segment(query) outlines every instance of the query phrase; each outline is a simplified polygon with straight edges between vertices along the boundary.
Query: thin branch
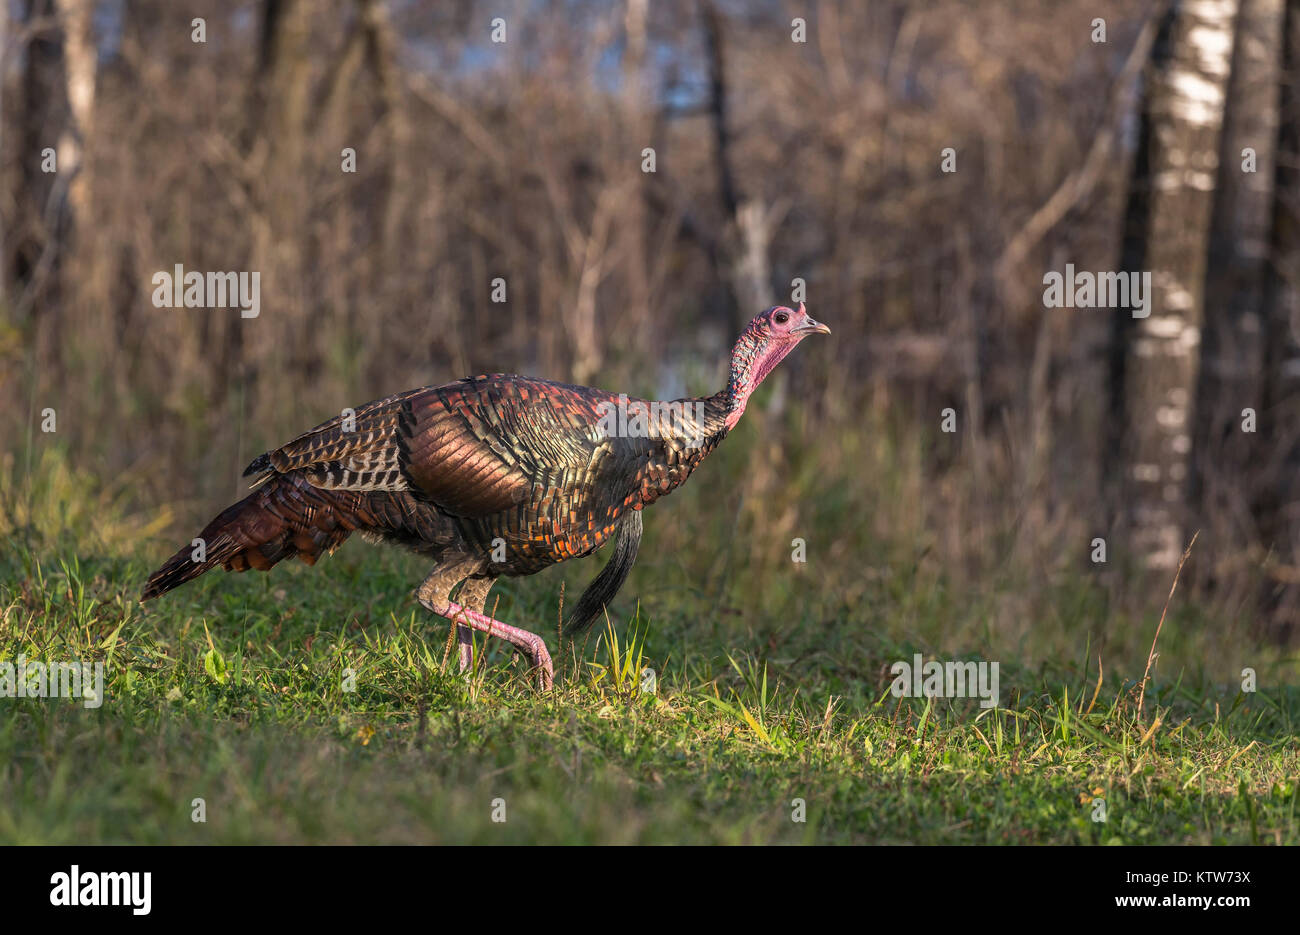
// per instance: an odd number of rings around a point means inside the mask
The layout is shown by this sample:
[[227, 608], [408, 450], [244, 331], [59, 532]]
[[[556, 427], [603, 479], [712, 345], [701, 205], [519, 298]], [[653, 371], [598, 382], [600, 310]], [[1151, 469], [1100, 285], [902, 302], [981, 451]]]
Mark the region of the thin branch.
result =
[[1003, 281], [1039, 241], [1073, 208], [1092, 193], [1109, 162], [1123, 117], [1131, 110], [1136, 94], [1138, 76], [1148, 59], [1158, 31], [1159, 16], [1151, 16], [1144, 24], [1124, 65], [1114, 84], [1110, 114], [1096, 135], [1082, 164], [1064, 180], [1052, 195], [1040, 206], [1006, 246], [996, 264], [997, 277]]
[[1199, 534], [1198, 530], [1192, 537], [1179, 562], [1170, 591], [1156, 629], [1141, 685], [1137, 713], [1137, 717], [1140, 722], [1144, 701], [1145, 691], [1156, 654], [1156, 644], [1168, 611], [1171, 600], [1177, 585], [1182, 568]]

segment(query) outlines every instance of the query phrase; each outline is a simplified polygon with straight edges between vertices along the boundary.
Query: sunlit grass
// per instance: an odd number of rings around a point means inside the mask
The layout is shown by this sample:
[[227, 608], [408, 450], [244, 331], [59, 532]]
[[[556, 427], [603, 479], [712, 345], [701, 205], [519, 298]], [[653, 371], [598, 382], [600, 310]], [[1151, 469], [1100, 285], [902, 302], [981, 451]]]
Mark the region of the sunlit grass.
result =
[[[802, 569], [732, 560], [710, 565], [708, 548], [663, 550], [649, 537], [640, 565], [604, 625], [574, 642], [557, 640], [562, 585], [582, 586], [598, 560], [497, 584], [496, 615], [545, 635], [557, 666], [557, 690], [541, 695], [508, 645], [478, 640], [473, 671], [460, 675], [449, 623], [425, 614], [409, 593], [426, 570], [414, 555], [355, 542], [313, 568], [287, 564], [268, 574], [210, 574], [148, 606], [135, 600], [146, 572], [171, 544], [130, 538], [148, 525], [114, 514], [112, 501], [79, 507], [74, 477], [66, 475], [10, 537], [0, 558], [0, 660], [104, 661], [107, 702], [95, 709], [68, 699], [0, 699], [0, 842], [687, 842], [1296, 843], [1299, 763], [1294, 659], [1246, 643], [1232, 659], [1202, 660], [1180, 631], [1200, 625], [1195, 606], [1171, 610], [1141, 718], [1136, 695], [1155, 621], [1137, 620], [1131, 640], [1108, 639], [1105, 616], [1071, 577], [1050, 584], [1061, 610], [1024, 637], [972, 626], [1004, 585], [964, 591], [907, 567], [862, 583], [850, 596], [822, 584], [815, 559]], [[999, 660], [1000, 704], [893, 696], [889, 666], [913, 655]], [[684, 514], [659, 511], [659, 541], [677, 541]], [[692, 524], [724, 523], [725, 504], [690, 514]], [[1258, 690], [1245, 691], [1239, 671], [1254, 668]], [[506, 800], [506, 822], [491, 820], [496, 798]], [[208, 821], [190, 820], [200, 798]]]
[[[1132, 689], [1138, 675], [1097, 677], [1096, 671], [1004, 671], [1001, 708], [985, 710], [972, 701], [894, 698], [879, 672], [908, 650], [860, 644], [838, 660], [817, 655], [811, 645], [782, 648], [790, 659], [776, 667], [763, 647], [738, 636], [731, 645], [694, 641], [691, 621], [664, 607], [557, 653], [557, 691], [542, 696], [501, 646], [484, 645], [477, 670], [466, 678], [443, 653], [447, 624], [427, 618], [406, 596], [416, 568], [407, 556], [359, 546], [309, 573], [213, 578], [142, 609], [133, 600], [146, 567], [137, 561], [9, 554], [0, 573], [0, 658], [107, 661], [107, 704], [92, 710], [69, 700], [5, 699], [0, 713], [0, 840], [21, 842], [124, 841], [675, 841], [1296, 842], [1296, 695], [1267, 685], [1254, 695], [1189, 677], [1154, 684], [1139, 722]], [[519, 584], [500, 603], [507, 620], [552, 620], [557, 594]], [[492, 822], [490, 801], [507, 800], [507, 823]], [[189, 820], [195, 797], [206, 801], [207, 823]], [[794, 799], [806, 801], [807, 822], [791, 821]], [[1097, 799], [1106, 799], [1107, 822], [1092, 821]], [[654, 670], [654, 693], [643, 691], [645, 670]]]

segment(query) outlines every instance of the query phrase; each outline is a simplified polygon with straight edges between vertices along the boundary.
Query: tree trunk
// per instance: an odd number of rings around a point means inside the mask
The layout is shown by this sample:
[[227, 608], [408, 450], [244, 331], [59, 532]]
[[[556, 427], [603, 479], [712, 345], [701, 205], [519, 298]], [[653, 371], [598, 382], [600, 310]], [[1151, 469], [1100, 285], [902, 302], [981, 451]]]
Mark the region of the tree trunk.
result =
[[1195, 466], [1192, 500], [1204, 520], [1219, 519], [1214, 538], [1224, 552], [1242, 549], [1256, 541], [1257, 535], [1250, 508], [1253, 484], [1243, 482], [1257, 472], [1260, 434], [1243, 431], [1243, 409], [1259, 411], [1263, 389], [1264, 285], [1267, 272], [1278, 117], [1278, 89], [1284, 0], [1242, 0], [1236, 31], [1232, 69], [1222, 131], [1221, 158], [1210, 231], [1205, 307], [1208, 311], [1203, 331], [1201, 374], [1196, 405]]
[[1273, 550], [1284, 567], [1277, 576], [1279, 584], [1268, 596], [1269, 604], [1293, 613], [1300, 603], [1296, 565], [1300, 542], [1300, 485], [1295, 481], [1300, 464], [1300, 317], [1300, 90], [1295, 86], [1300, 60], [1300, 0], [1286, 0], [1282, 38], [1282, 69], [1270, 247], [1263, 302], [1265, 322], [1263, 397], [1259, 415], [1259, 449], [1261, 464], [1255, 509], [1263, 547]]
[[70, 117], [60, 137], [58, 148], [59, 172], [67, 172], [69, 180], [68, 209], [70, 226], [75, 231], [86, 212], [89, 186], [86, 153], [93, 128], [93, 120], [98, 58], [91, 27], [93, 8], [92, 0], [56, 0], [64, 41], [64, 61], [66, 86]]
[[733, 162], [732, 141], [728, 121], [729, 104], [722, 16], [712, 0], [702, 0], [701, 5], [710, 78], [710, 111], [714, 140], [714, 153], [720, 201], [728, 220], [729, 275], [735, 300], [730, 331], [735, 333], [760, 311], [774, 304], [774, 295], [771, 284], [770, 245], [774, 229], [784, 212], [783, 208], [766, 206], [759, 199], [745, 199], [738, 188]]
[[[60, 128], [65, 124], [65, 94], [61, 36], [56, 28], [54, 0], [31, 0], [14, 20], [12, 27], [23, 43], [20, 69], [3, 68], [0, 77], [5, 83], [0, 116], [0, 151], [6, 211], [3, 226], [3, 290], [6, 303], [15, 309], [15, 317], [21, 324], [35, 306], [50, 304], [56, 283], [55, 269], [59, 241], [57, 230], [67, 189], [67, 174], [43, 171], [44, 149], [57, 148]], [[6, 3], [5, 20], [16, 11]]]
[[1138, 152], [1129, 197], [1122, 269], [1152, 274], [1147, 318], [1133, 319], [1130, 310], [1117, 310], [1118, 354], [1123, 356], [1113, 383], [1120, 426], [1120, 486], [1128, 550], [1152, 570], [1173, 569], [1183, 550], [1192, 437], [1192, 411], [1198, 375], [1206, 256], [1219, 144], [1237, 8], [1236, 0], [1181, 0], [1166, 14], [1147, 75]]

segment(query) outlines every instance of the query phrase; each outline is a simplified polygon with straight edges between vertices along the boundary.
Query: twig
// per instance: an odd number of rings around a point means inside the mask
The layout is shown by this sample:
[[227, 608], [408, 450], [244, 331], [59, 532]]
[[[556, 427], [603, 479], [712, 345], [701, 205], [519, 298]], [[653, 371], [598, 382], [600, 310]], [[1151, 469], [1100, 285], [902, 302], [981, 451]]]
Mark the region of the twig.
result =
[[441, 669], [445, 672], [449, 661], [451, 649], [455, 643], [457, 631], [457, 625], [454, 617], [451, 621], [451, 625], [448, 637], [444, 648], [444, 652], [442, 660]]
[[1140, 689], [1137, 717], [1140, 722], [1143, 708], [1145, 691], [1149, 678], [1149, 674], [1155, 658], [1156, 643], [1163, 624], [1183, 566], [1199, 534], [1199, 529], [1193, 536], [1179, 562], [1170, 591], [1156, 629]]
[[1103, 681], [1103, 671], [1100, 653], [1098, 659], [1099, 671], [1098, 678], [1092, 698], [1089, 703], [1086, 710], [1082, 712], [1081, 716], [1086, 717], [1092, 710], [1097, 700]]
[[573, 635], [565, 631], [563, 614], [565, 597], [565, 582], [562, 580], [560, 584], [559, 601], [557, 613], [557, 635], [556, 639], [557, 651], [562, 654], [566, 635], [571, 648], [575, 645]]

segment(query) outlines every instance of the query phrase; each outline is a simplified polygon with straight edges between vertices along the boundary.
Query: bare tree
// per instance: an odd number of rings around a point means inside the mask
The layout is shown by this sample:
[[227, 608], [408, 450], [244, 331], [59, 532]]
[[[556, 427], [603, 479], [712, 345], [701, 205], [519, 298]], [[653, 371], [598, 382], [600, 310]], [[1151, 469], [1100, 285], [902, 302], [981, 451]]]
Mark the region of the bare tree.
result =
[[[18, 55], [18, 67], [4, 69], [3, 126], [4, 182], [0, 210], [3, 214], [4, 270], [3, 289], [21, 321], [39, 301], [51, 298], [57, 287], [56, 265], [62, 245], [60, 231], [72, 172], [58, 172], [58, 145], [66, 124], [66, 83], [63, 62], [63, 38], [53, 0], [31, 0], [18, 11], [6, 3], [6, 52]], [[48, 152], [55, 151], [54, 171], [50, 171]]]
[[713, 0], [702, 0], [701, 5], [709, 67], [709, 106], [714, 138], [714, 154], [718, 191], [729, 227], [726, 243], [730, 257], [730, 267], [727, 271], [735, 297], [732, 331], [737, 328], [750, 309], [770, 306], [774, 299], [771, 283], [770, 247], [774, 226], [780, 219], [781, 208], [767, 205], [756, 197], [744, 197], [739, 189], [734, 166], [735, 157], [729, 120], [729, 104], [723, 16]]
[[[554, 0], [511, 7], [508, 43], [491, 38], [494, 11], [466, 1], [428, 5], [359, 0], [330, 7], [299, 0], [98, 3], [100, 64], [72, 54], [80, 0], [14, 0], [0, 7], [9, 23], [0, 147], [0, 231], [8, 290], [0, 303], [0, 412], [27, 412], [34, 399], [57, 398], [116, 431], [61, 434], [70, 455], [174, 496], [213, 495], [220, 461], [349, 403], [450, 376], [507, 368], [567, 380], [694, 393], [716, 383], [727, 334], [799, 276], [837, 334], [823, 366], [793, 358], [768, 389], [769, 415], [787, 391], [798, 418], [768, 419], [774, 442], [738, 488], [750, 505], [814, 470], [837, 487], [865, 542], [926, 535], [948, 570], [983, 575], [1008, 556], [1049, 578], [1098, 530], [1097, 472], [1106, 460], [1122, 475], [1155, 467], [1140, 502], [1178, 515], [1189, 483], [1185, 436], [1209, 459], [1198, 549], [1250, 532], [1234, 465], [1239, 457], [1286, 478], [1288, 384], [1300, 358], [1290, 341], [1288, 217], [1272, 224], [1278, 275], [1264, 342], [1249, 330], [1264, 189], [1296, 163], [1268, 169], [1269, 32], [1249, 25], [1277, 0], [1247, 0], [1236, 39], [1215, 18], [1233, 3], [1183, 0], [1174, 17], [1128, 0], [877, 0], [873, 3], [741, 4], [727, 0]], [[1133, 380], [1118, 394], [1119, 414], [1153, 450], [1122, 461], [1104, 449], [1109, 318], [1080, 309], [1043, 313], [1043, 269], [1112, 267], [1127, 204], [1137, 238], [1125, 257], [1160, 276], [1153, 321], [1128, 324], [1120, 350]], [[220, 309], [156, 309], [149, 280], [179, 262], [189, 270], [260, 270], [264, 311], [254, 320]], [[855, 509], [893, 475], [917, 479], [924, 507], [905, 527]], [[1260, 402], [1260, 436], [1244, 438], [1228, 417], [1249, 389], [1251, 342], [1269, 347], [1270, 403]], [[1254, 514], [1279, 576], [1295, 564], [1288, 534], [1262, 533], [1292, 511], [1296, 493], [1274, 482]], [[1148, 82], [1141, 171], [1130, 179], [1130, 133], [1148, 53], [1163, 21], [1162, 61]], [[83, 191], [58, 193], [68, 174], [40, 172], [40, 151], [81, 140]], [[1203, 395], [1224, 402], [1207, 438], [1228, 436], [1240, 451], [1197, 441], [1196, 338], [1204, 338]], [[795, 506], [767, 517], [745, 508], [754, 550], [797, 527]], [[1226, 133], [1216, 136], [1225, 55], [1235, 59]], [[938, 435], [936, 415], [951, 405], [960, 414], [956, 435]], [[215, 470], [176, 476], [168, 466], [206, 456]], [[1257, 550], [1238, 549], [1240, 575], [1258, 574]], [[1255, 148], [1259, 173], [1240, 173], [1241, 148]], [[208, 43], [190, 41], [193, 16], [206, 17]], [[1093, 18], [1106, 19], [1108, 43], [1090, 37]], [[655, 147], [657, 171], [641, 171], [644, 147]], [[341, 168], [342, 148], [356, 149], [356, 173]], [[958, 171], [941, 171], [939, 153], [955, 151]], [[992, 548], [1008, 532], [1016, 551]]]
[[58, 147], [60, 170], [69, 173], [69, 220], [74, 230], [78, 229], [88, 206], [88, 171], [85, 163], [94, 121], [94, 103], [97, 72], [97, 53], [91, 29], [93, 6], [92, 0], [58, 0], [57, 6], [64, 39], [63, 43], [66, 91], [71, 116], [61, 135]]
[[1268, 265], [1264, 285], [1263, 307], [1265, 322], [1263, 397], [1260, 412], [1259, 452], [1262, 463], [1256, 508], [1262, 544], [1277, 551], [1283, 566], [1276, 591], [1268, 595], [1269, 602], [1283, 607], [1288, 629], [1298, 602], [1297, 556], [1300, 552], [1300, 484], [1296, 479], [1300, 466], [1300, 323], [1300, 211], [1300, 93], [1295, 84], [1300, 67], [1300, 0], [1286, 0], [1282, 32], [1282, 73]]
[[1263, 304], [1273, 189], [1280, 70], [1283, 0], [1242, 0], [1237, 26], [1210, 233], [1200, 377], [1197, 397], [1193, 502], [1200, 517], [1225, 517], [1219, 545], [1222, 552], [1239, 551], [1257, 538], [1250, 503], [1259, 461], [1259, 435], [1242, 429], [1260, 403], [1264, 329]]
[[1152, 284], [1147, 317], [1133, 320], [1128, 309], [1117, 310], [1113, 418], [1119, 429], [1119, 483], [1125, 508], [1121, 520], [1130, 532], [1129, 550], [1151, 569], [1173, 569], [1182, 553], [1190, 477], [1194, 404], [1204, 312], [1205, 267], [1216, 170], [1237, 8], [1235, 0], [1184, 0], [1172, 6], [1163, 20], [1146, 78], [1139, 145], [1128, 200], [1122, 268], [1134, 272], [1150, 271]]

